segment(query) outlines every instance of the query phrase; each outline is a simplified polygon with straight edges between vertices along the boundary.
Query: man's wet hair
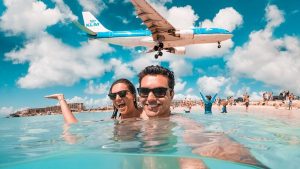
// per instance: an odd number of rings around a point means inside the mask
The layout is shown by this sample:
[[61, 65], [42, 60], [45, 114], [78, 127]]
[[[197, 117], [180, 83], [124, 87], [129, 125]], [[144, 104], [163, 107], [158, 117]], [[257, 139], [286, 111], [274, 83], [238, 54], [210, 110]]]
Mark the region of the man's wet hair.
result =
[[[120, 79], [119, 79], [113, 82], [109, 90], [109, 93], [111, 93], [112, 87], [115, 85], [119, 83], [123, 83], [126, 84], [130, 92], [133, 94], [134, 98], [134, 106], [138, 109], [137, 101], [136, 92], [135, 86], [128, 80], [129, 79], [122, 78]], [[118, 110], [118, 109], [114, 107], [114, 111], [111, 118], [116, 118]], [[120, 115], [121, 117], [121, 114]]]
[[168, 85], [170, 89], [174, 90], [175, 83], [174, 72], [169, 70], [169, 69], [163, 67], [159, 65], [150, 65], [152, 66], [148, 66], [141, 71], [138, 76], [139, 76], [139, 82], [141, 85], [141, 80], [147, 75], [162, 75], [167, 77], [168, 79]]

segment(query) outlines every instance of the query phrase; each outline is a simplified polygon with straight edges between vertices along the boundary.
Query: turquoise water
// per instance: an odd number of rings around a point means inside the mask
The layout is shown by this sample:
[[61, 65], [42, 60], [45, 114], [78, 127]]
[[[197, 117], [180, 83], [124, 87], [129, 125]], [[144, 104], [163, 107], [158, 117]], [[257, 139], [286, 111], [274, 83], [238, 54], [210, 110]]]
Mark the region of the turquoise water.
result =
[[[45, 116], [14, 118], [0, 118], [0, 168], [28, 168], [32, 169], [37, 168], [117, 168], [184, 168], [188, 166], [196, 169], [201, 163], [210, 168], [231, 168], [259, 168], [265, 166], [271, 168], [297, 168], [300, 160], [300, 124], [296, 121], [282, 121], [272, 118], [262, 118], [241, 113], [231, 114], [217, 114], [210, 116], [195, 113], [185, 114], [177, 114], [168, 119], [163, 119], [144, 121], [132, 121], [121, 123], [117, 123], [109, 119], [111, 113], [82, 113], [75, 115], [81, 122], [70, 126], [64, 125], [62, 116]], [[242, 164], [246, 158], [252, 158], [258, 160], [261, 164], [254, 165]], [[245, 153], [244, 149], [232, 150], [235, 145], [249, 149]], [[222, 155], [219, 150], [229, 151], [229, 156]], [[235, 158], [235, 154], [241, 150], [241, 155]]]

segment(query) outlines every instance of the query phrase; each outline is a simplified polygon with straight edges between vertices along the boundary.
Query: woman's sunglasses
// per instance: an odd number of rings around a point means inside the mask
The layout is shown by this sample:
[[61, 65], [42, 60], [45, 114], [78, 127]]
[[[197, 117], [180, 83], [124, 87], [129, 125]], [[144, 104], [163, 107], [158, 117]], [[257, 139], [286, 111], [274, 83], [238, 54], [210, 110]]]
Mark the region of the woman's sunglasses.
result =
[[125, 97], [128, 91], [127, 90], [123, 90], [115, 93], [109, 93], [108, 95], [111, 100], [115, 100], [118, 94], [121, 98]]
[[148, 97], [149, 93], [151, 92], [153, 93], [155, 97], [160, 98], [165, 97], [167, 92], [168, 88], [160, 87], [151, 89], [147, 88], [140, 87], [142, 88], [137, 88], [138, 92], [140, 97]]

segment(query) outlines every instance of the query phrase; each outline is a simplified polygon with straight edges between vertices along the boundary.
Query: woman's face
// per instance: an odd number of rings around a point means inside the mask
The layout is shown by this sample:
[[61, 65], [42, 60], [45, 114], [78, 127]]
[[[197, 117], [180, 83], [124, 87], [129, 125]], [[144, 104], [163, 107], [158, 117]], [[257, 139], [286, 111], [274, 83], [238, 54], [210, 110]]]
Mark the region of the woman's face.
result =
[[134, 112], [135, 107], [134, 104], [134, 96], [129, 90], [127, 84], [123, 83], [118, 83], [114, 85], [111, 90], [111, 93], [117, 93], [121, 91], [127, 91], [125, 96], [124, 97], [120, 97], [118, 93], [113, 101], [113, 105], [118, 109], [121, 114], [125, 115], [125, 114], [127, 115]]

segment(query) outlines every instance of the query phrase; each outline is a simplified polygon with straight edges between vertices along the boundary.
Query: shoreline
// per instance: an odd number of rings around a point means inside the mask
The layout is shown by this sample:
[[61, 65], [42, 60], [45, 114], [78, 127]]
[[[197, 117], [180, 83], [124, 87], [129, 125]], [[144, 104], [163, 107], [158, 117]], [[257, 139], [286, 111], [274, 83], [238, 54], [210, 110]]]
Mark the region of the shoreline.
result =
[[[300, 109], [293, 107], [293, 109], [288, 111], [287, 107], [281, 107], [275, 108], [274, 106], [266, 105], [249, 105], [247, 113], [246, 110], [245, 105], [237, 104], [238, 105], [227, 106], [227, 112], [229, 113], [224, 113], [224, 116], [226, 114], [252, 115], [258, 117], [269, 118], [269, 119], [273, 118], [285, 121], [296, 121], [300, 122]], [[190, 112], [194, 114], [204, 114], [204, 107], [200, 106], [201, 105], [197, 105], [192, 107]], [[221, 113], [222, 106], [219, 106], [214, 104], [212, 108], [212, 114], [215, 115], [222, 115], [223, 113]], [[184, 107], [176, 107], [175, 109], [171, 110], [172, 112], [177, 113], [185, 113], [184, 109], [186, 108]]]

